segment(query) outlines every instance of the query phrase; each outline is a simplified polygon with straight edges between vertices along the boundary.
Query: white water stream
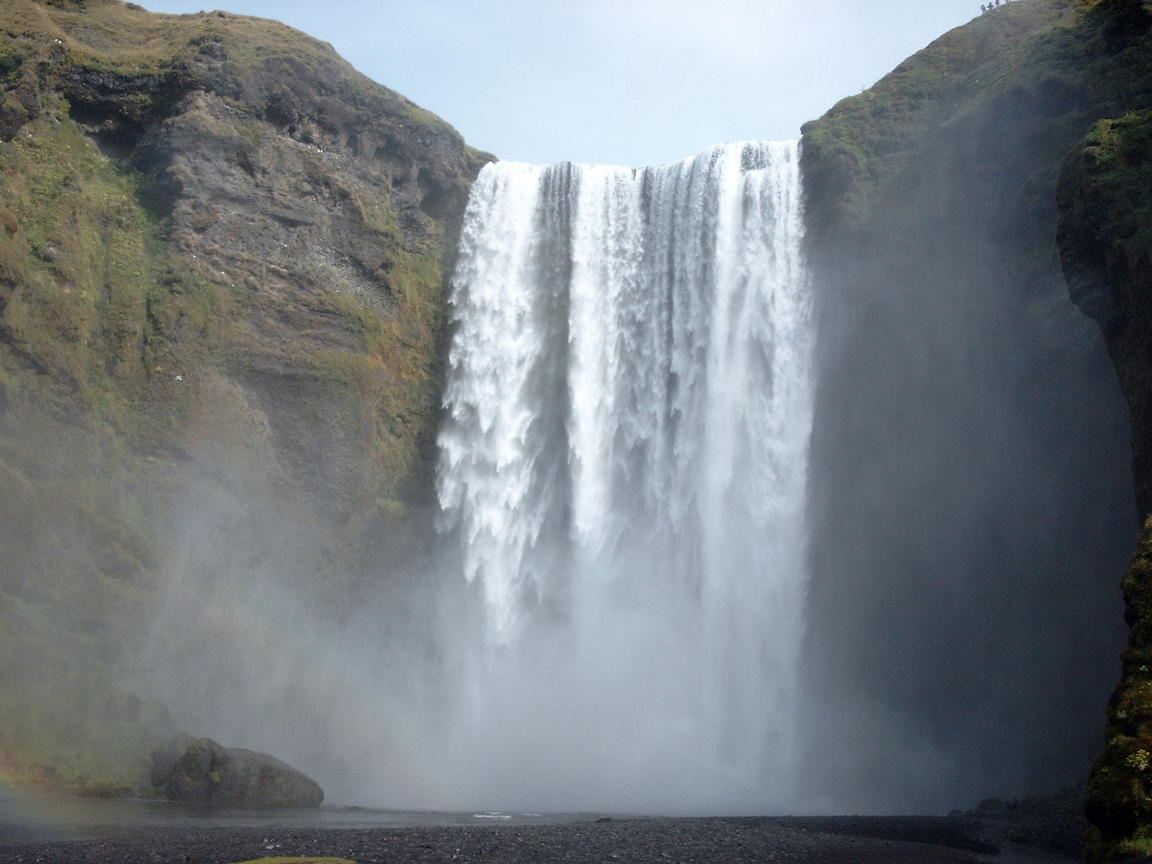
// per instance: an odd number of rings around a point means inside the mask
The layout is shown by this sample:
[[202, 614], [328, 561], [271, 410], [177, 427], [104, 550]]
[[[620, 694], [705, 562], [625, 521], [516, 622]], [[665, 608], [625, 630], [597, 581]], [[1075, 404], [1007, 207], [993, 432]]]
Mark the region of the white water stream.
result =
[[726, 813], [760, 811], [788, 802], [793, 771], [798, 657], [803, 628], [807, 446], [811, 424], [808, 279], [804, 265], [798, 155], [795, 143], [740, 143], [720, 146], [679, 164], [636, 170], [605, 166], [490, 164], [476, 180], [466, 212], [452, 297], [455, 318], [438, 481], [444, 528], [459, 537], [464, 574], [475, 592], [475, 627], [461, 621], [460, 682], [451, 750], [464, 754], [459, 783], [486, 792], [493, 806], [562, 806]]

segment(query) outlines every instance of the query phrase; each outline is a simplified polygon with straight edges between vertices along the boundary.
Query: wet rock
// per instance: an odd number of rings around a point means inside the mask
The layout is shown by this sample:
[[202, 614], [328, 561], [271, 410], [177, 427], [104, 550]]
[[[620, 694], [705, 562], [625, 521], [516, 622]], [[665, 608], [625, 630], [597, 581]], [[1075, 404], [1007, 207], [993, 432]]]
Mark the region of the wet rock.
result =
[[[243, 749], [229, 749], [208, 738], [191, 740], [171, 764], [163, 783], [164, 794], [170, 799], [184, 802], [259, 806], [318, 807], [325, 797], [323, 791], [315, 781], [283, 762], [269, 755]], [[154, 771], [163, 766], [169, 753], [159, 753], [154, 759]]]

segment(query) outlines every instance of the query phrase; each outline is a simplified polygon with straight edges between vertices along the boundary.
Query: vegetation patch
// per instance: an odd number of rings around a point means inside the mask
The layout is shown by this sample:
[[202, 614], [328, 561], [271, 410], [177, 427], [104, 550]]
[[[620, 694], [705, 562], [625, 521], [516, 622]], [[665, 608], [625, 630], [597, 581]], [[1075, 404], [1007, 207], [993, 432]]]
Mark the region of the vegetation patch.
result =
[[803, 126], [804, 153], [810, 224], [817, 233], [834, 224], [850, 227], [863, 225], [877, 202], [874, 195], [902, 169], [920, 141], [938, 127], [954, 124], [956, 118], [991, 111], [1005, 99], [1023, 96], [1052, 114], [1053, 122], [1065, 122], [1085, 130], [1098, 118], [1122, 113], [1116, 109], [1152, 107], [1152, 66], [1149, 62], [1148, 11], [1139, 0], [1047, 0], [1043, 2], [1011, 3], [946, 34], [859, 95], [842, 100], [821, 118]]

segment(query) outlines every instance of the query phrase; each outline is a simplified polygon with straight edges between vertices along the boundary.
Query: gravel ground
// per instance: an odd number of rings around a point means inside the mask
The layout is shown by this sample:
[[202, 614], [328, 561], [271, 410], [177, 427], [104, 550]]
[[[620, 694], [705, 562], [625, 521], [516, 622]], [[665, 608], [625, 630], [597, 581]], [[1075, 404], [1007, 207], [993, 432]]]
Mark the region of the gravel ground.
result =
[[[361, 864], [421, 862], [500, 862], [506, 864], [525, 862], [643, 862], [703, 864], [779, 861], [794, 864], [972, 864], [993, 859], [965, 850], [916, 841], [920, 838], [957, 845], [972, 844], [965, 832], [941, 833], [941, 819], [870, 819], [862, 828], [842, 819], [743, 819], [723, 818], [615, 820], [564, 824], [382, 829], [209, 829], [189, 834], [159, 829], [117, 829], [116, 833], [91, 839], [22, 845], [0, 835], [0, 861], [4, 864], [158, 864], [225, 864], [263, 857], [298, 856], [332, 856], [350, 859]], [[855, 836], [849, 831], [865, 829], [870, 836]]]

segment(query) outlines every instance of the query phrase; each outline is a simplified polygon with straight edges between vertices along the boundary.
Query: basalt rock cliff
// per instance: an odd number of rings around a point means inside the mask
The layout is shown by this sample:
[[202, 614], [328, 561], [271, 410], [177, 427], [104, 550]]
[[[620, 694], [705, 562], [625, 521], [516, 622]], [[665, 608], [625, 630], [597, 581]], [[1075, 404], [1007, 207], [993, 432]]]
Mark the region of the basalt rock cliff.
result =
[[[1128, 112], [1100, 120], [1065, 161], [1058, 190], [1061, 215], [1058, 233], [1062, 259], [1074, 300], [1101, 325], [1128, 401], [1132, 428], [1133, 460], [1141, 515], [1147, 518], [1152, 496], [1152, 269], [1152, 116], [1143, 100]], [[1152, 520], [1146, 525], [1123, 582], [1126, 618], [1131, 634], [1122, 658], [1123, 676], [1109, 703], [1106, 743], [1094, 766], [1088, 787], [1087, 811], [1101, 835], [1094, 849], [1103, 857], [1121, 857], [1152, 852], [1152, 777], [1149, 773], [1152, 730]], [[1152, 13], [1145, 6], [1143, 18], [1132, 15], [1146, 51], [1152, 42], [1147, 35], [1152, 26]]]
[[[1138, 0], [1021, 0], [1003, 5], [944, 36], [863, 94], [845, 100], [803, 130], [810, 246], [821, 292], [817, 302], [823, 343], [814, 449], [813, 621], [831, 634], [813, 638], [808, 662], [848, 717], [872, 717], [890, 732], [884, 749], [863, 760], [850, 751], [860, 731], [835, 716], [818, 718], [834, 755], [816, 755], [817, 770], [843, 773], [863, 788], [897, 777], [903, 789], [925, 781], [963, 790], [969, 777], [1017, 793], [1075, 782], [1108, 740], [1087, 789], [1095, 855], [1137, 852], [1150, 823], [1147, 710], [1147, 551], [1142, 546], [1124, 583], [1132, 636], [1105, 736], [1102, 709], [1120, 668], [1120, 576], [1152, 497], [1149, 352], [1149, 110], [1152, 106], [1152, 4]], [[935, 770], [940, 756], [971, 771]], [[932, 746], [909, 749], [901, 739], [909, 733]]]
[[[401, 561], [423, 538], [445, 339], [445, 277], [471, 179], [486, 160], [443, 121], [356, 72], [326, 45], [277, 23], [216, 12], [182, 16], [156, 15], [117, 0], [7, 0], [0, 9], [0, 551], [0, 767], [19, 778], [105, 794], [134, 786], [146, 771], [148, 745], [172, 731], [165, 710], [150, 699], [134, 659], [152, 634], [147, 619], [171, 560], [202, 550], [216, 555], [244, 537], [244, 559], [228, 566], [305, 574], [320, 603], [354, 604], [358, 579]], [[179, 524], [207, 511], [223, 522], [199, 538]]]

